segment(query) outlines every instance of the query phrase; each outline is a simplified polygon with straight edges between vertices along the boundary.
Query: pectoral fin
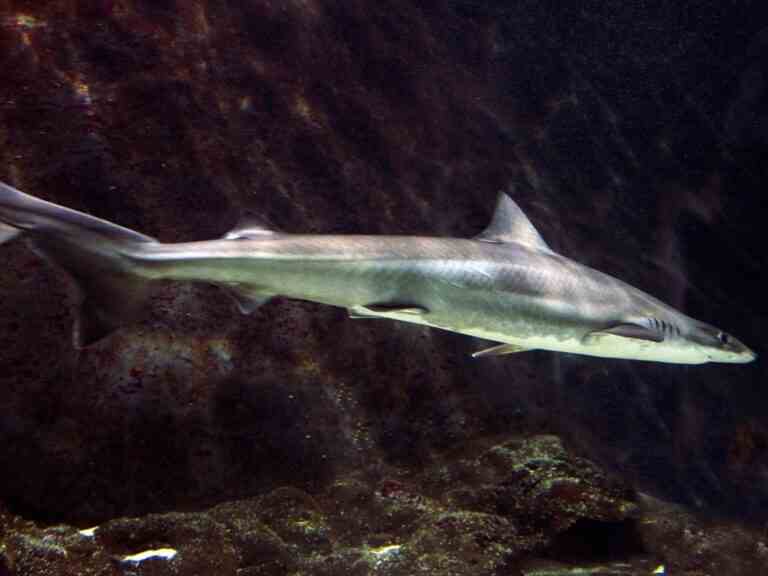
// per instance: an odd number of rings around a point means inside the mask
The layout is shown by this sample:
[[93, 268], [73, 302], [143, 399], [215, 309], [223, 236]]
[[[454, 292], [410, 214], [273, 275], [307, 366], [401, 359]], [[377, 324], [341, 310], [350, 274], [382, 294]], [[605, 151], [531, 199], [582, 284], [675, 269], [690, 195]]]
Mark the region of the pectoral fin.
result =
[[476, 358], [486, 356], [497, 356], [528, 351], [531, 349], [525, 347], [513, 344], [501, 344], [473, 353], [471, 357]]
[[665, 336], [660, 332], [652, 328], [632, 323], [621, 323], [604, 329], [594, 331], [589, 333], [585, 338], [598, 338], [604, 335], [609, 335], [655, 342], [662, 342]]

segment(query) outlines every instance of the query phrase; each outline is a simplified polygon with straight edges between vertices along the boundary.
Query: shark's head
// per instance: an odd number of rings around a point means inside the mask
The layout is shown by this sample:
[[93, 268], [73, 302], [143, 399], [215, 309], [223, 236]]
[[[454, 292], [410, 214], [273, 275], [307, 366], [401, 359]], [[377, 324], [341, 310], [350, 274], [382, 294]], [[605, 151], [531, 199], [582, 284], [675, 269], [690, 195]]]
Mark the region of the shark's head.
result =
[[703, 355], [703, 362], [744, 363], [750, 362], [756, 359], [757, 354], [750, 349], [735, 337], [711, 325], [701, 322], [696, 322], [691, 328], [686, 339], [697, 348], [697, 353]]

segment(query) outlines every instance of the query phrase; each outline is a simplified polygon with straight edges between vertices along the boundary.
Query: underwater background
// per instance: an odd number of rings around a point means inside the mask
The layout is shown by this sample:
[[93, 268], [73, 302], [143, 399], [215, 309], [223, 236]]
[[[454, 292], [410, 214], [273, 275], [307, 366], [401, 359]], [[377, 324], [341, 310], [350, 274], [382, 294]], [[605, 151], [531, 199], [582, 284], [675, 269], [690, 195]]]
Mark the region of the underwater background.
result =
[[19, 241], [3, 245], [0, 279], [0, 576], [48, 574], [433, 575], [682, 574], [690, 576], [768, 573], [768, 396], [765, 391], [766, 250], [768, 103], [768, 31], [758, 2], [586, 2], [345, 0], [81, 0], [40, 2], [0, 0], [0, 179], [30, 194], [119, 223], [167, 242], [220, 238], [246, 214], [288, 233], [474, 236], [489, 222], [498, 190], [509, 190], [553, 249], [647, 291], [692, 316], [724, 328], [759, 353], [753, 364], [681, 366], [538, 352], [472, 360], [484, 342], [456, 334], [387, 321], [352, 321], [342, 309], [278, 298], [243, 318], [220, 290], [206, 285], [166, 284], [141, 320], [91, 348], [74, 350], [72, 299], [66, 280]]

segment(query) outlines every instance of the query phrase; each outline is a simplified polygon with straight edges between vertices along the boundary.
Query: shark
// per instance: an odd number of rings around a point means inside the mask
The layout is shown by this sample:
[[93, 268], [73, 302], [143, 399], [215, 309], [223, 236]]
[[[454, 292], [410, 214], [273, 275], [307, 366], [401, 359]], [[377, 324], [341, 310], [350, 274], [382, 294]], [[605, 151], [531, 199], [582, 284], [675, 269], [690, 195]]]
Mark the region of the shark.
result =
[[66, 274], [75, 288], [78, 311], [73, 332], [76, 347], [91, 346], [136, 318], [160, 279], [216, 284], [232, 296], [241, 313], [248, 315], [276, 295], [345, 308], [351, 318], [387, 319], [446, 330], [490, 341], [492, 345], [472, 353], [474, 357], [498, 356], [535, 350], [677, 364], [746, 363], [756, 359], [756, 354], [735, 337], [711, 325], [692, 318], [622, 280], [582, 264], [552, 250], [512, 197], [501, 191], [490, 224], [474, 238], [416, 236], [287, 234], [256, 224], [241, 224], [220, 239], [169, 244], [103, 219], [40, 199], [0, 182], [0, 244], [22, 235], [34, 250]]

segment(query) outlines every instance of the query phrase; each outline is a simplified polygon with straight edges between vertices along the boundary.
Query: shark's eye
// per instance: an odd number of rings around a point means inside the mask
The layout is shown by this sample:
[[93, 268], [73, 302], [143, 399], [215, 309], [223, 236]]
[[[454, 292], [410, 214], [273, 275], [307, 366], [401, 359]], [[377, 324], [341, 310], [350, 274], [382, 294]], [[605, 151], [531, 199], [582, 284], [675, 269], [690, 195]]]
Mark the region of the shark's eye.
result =
[[718, 340], [723, 344], [726, 345], [729, 343], [729, 336], [725, 333], [723, 332], [719, 332], [717, 336]]

